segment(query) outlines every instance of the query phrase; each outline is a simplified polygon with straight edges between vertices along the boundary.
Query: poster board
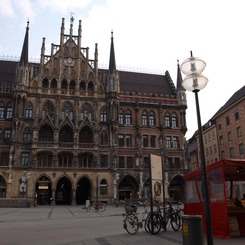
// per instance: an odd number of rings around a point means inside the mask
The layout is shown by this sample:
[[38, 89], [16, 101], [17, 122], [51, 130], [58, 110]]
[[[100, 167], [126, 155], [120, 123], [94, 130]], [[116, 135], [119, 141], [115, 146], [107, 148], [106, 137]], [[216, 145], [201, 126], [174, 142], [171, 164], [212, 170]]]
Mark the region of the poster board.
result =
[[151, 182], [151, 191], [152, 201], [156, 200], [160, 203], [162, 203], [164, 199], [164, 194], [163, 175], [162, 162], [162, 158], [163, 157], [151, 154], [150, 155], [150, 164]]

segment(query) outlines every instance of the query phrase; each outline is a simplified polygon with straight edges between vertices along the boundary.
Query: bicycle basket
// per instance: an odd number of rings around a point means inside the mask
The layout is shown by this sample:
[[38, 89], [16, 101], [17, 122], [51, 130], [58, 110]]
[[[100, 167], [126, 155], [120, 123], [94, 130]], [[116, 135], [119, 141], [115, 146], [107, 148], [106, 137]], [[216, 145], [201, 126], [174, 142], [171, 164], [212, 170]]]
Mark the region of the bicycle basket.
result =
[[126, 205], [125, 204], [125, 209], [126, 213], [132, 212], [136, 212], [137, 210], [137, 206], [135, 205], [130, 206]]

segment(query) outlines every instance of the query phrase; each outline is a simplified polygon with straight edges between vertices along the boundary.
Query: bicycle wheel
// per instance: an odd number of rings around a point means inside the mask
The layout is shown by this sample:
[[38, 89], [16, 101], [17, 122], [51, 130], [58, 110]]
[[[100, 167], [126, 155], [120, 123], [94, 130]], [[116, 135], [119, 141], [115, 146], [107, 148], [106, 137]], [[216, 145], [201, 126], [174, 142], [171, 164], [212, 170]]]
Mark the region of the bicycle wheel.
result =
[[177, 213], [173, 213], [171, 219], [171, 225], [174, 231], [178, 231], [180, 228], [180, 223], [181, 223], [179, 214]]
[[138, 230], [139, 228], [139, 224], [138, 219], [136, 215], [132, 213], [128, 213], [124, 220], [124, 227], [129, 234], [131, 235], [135, 234]]
[[92, 211], [94, 211], [94, 208], [91, 204], [87, 206], [86, 210], [87, 212]]
[[161, 229], [161, 216], [157, 213], [152, 213], [154, 214], [150, 214], [149, 217], [147, 225], [149, 230], [151, 233], [152, 234], [158, 234]]
[[100, 212], [104, 212], [106, 210], [106, 206], [103, 202], [101, 205], [100, 203], [99, 210]]
[[150, 231], [147, 224], [148, 224], [149, 221], [147, 220], [150, 218], [150, 214], [147, 215], [149, 216], [147, 216], [144, 224], [144, 228], [147, 233], [150, 233]]

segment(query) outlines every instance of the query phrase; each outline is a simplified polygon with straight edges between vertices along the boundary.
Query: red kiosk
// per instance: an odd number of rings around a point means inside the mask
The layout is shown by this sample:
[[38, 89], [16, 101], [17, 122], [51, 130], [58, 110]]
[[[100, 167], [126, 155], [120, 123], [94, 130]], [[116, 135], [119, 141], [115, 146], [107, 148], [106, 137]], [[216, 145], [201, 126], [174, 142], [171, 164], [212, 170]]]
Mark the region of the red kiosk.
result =
[[[229, 239], [232, 236], [238, 236], [245, 235], [245, 160], [227, 160], [223, 159], [223, 160], [207, 165], [207, 176], [209, 189], [212, 220], [213, 234], [216, 237]], [[202, 193], [202, 182], [201, 169], [199, 169], [184, 175], [185, 189], [185, 198], [184, 209], [185, 215], [202, 215], [204, 224], [203, 225], [205, 234], [206, 233], [205, 216], [204, 201]]]

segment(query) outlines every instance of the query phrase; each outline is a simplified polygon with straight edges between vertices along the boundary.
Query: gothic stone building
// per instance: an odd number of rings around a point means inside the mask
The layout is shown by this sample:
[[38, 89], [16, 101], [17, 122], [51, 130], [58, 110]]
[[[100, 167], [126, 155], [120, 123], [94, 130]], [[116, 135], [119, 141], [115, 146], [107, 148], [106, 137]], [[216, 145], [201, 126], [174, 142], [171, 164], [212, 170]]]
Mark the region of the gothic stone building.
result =
[[165, 173], [165, 182], [168, 188], [167, 193], [179, 199], [183, 198], [183, 173], [186, 172], [184, 160], [184, 136], [186, 132], [185, 111], [187, 107], [185, 91], [181, 85], [182, 80], [178, 64], [177, 69], [178, 75], [176, 88], [168, 72], [163, 75], [158, 75], [121, 71], [116, 69], [113, 34], [111, 38], [111, 44], [109, 64], [109, 70], [98, 68], [98, 47], [95, 43], [94, 59], [89, 58], [89, 48], [83, 48], [81, 35], [82, 29], [80, 20], [77, 35], [73, 35], [73, 25], [71, 21], [69, 34], [65, 34], [65, 20], [62, 19], [60, 38], [60, 44], [51, 44], [51, 55], [45, 55], [45, 37], [42, 43], [40, 64], [30, 63], [28, 59], [28, 49], [29, 21], [27, 25], [20, 61], [0, 61], [0, 182], [0, 199], [27, 198], [32, 200], [36, 197], [40, 204], [66, 204], [79, 205], [96, 198], [109, 203], [118, 202], [126, 198], [149, 197], [149, 153], [162, 156]]

